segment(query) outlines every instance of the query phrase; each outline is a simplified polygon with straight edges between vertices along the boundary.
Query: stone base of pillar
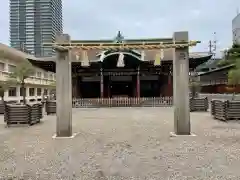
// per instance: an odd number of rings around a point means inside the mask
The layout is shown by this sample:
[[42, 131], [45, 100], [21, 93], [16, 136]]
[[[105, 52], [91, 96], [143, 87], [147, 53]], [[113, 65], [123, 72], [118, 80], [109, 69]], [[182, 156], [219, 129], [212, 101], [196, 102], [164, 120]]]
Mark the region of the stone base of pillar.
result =
[[61, 137], [57, 136], [57, 134], [55, 134], [51, 137], [54, 139], [71, 139], [77, 136], [79, 133], [73, 133], [72, 136], [67, 137], [65, 136], [63, 137], [59, 136]]
[[175, 133], [176, 132], [170, 132], [170, 137], [179, 137], [190, 136], [195, 137], [197, 135], [190, 133], [192, 134], [186, 134], [188, 135], [184, 134], [181, 135], [180, 133], [180, 135]]

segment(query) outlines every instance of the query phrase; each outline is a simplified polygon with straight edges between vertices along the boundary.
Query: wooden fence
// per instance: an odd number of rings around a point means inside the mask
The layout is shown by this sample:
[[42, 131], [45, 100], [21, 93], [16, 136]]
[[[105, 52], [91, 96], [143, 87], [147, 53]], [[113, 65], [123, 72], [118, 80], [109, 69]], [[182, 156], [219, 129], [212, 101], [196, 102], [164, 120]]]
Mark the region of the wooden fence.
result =
[[108, 107], [168, 107], [173, 105], [173, 101], [172, 97], [152, 97], [132, 98], [118, 97], [116, 98], [87, 98], [77, 99], [73, 99], [73, 108], [88, 108], [93, 107], [91, 108]]

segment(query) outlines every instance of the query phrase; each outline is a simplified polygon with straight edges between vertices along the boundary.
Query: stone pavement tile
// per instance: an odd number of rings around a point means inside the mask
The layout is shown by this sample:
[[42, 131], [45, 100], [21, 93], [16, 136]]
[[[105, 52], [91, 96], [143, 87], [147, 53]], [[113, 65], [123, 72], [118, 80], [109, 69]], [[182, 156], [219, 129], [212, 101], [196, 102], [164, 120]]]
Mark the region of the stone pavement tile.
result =
[[61, 179], [65, 180], [74, 179], [78, 180], [83, 179], [89, 180], [100, 179], [165, 179], [193, 180], [200, 179], [225, 179], [240, 179], [240, 171], [238, 170], [240, 165], [240, 137], [240, 124], [236, 121], [226, 123], [212, 119], [209, 112], [205, 113], [191, 113], [191, 121], [192, 131], [196, 136], [171, 137], [169, 133], [173, 130], [173, 108], [103, 108], [101, 109], [73, 109], [73, 132], [80, 132], [74, 139], [52, 139], [56, 125], [56, 117], [52, 115], [50, 116], [45, 116], [42, 123], [29, 127], [23, 127], [5, 128], [2, 117], [0, 117], [0, 156], [0, 179], [25, 179], [54, 180]]

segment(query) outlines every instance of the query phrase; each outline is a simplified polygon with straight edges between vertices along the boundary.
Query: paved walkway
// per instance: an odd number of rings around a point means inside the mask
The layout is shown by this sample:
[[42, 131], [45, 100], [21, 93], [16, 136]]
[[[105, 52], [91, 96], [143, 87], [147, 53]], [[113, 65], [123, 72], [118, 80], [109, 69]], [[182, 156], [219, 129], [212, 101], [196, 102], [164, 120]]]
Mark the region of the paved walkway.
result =
[[62, 179], [65, 180], [125, 179], [129, 180], [134, 179], [147, 180], [154, 179], [165, 180], [169, 179], [208, 180], [213, 179], [222, 180], [230, 180], [240, 179], [240, 123], [236, 122], [232, 122], [226, 123], [214, 120], [210, 117], [210, 113], [191, 113], [192, 131], [198, 136], [194, 137], [170, 137], [169, 134], [173, 129], [173, 112], [172, 108], [108, 108], [104, 109], [73, 109], [73, 130], [80, 133], [73, 139], [53, 139], [51, 138], [55, 131], [55, 116], [45, 116], [41, 124], [29, 127], [17, 127], [5, 128], [2, 117], [0, 124], [0, 179], [22, 179], [27, 180], [31, 179], [48, 180]]

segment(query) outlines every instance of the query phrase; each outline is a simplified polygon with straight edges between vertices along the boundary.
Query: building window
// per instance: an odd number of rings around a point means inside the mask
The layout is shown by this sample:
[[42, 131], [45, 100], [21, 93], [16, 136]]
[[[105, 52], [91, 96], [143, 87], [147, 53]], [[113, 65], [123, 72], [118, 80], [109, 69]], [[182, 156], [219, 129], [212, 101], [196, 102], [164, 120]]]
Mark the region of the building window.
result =
[[41, 88], [37, 88], [37, 96], [41, 96], [42, 90]]
[[0, 71], [4, 71], [4, 68], [5, 64], [1, 62], [0, 63]]
[[48, 79], [48, 73], [44, 73], [44, 78], [47, 79]]
[[12, 72], [11, 73], [15, 72], [16, 68], [16, 66], [12, 65], [8, 65], [8, 72]]
[[41, 72], [37, 72], [37, 77], [41, 78], [42, 74]]
[[9, 93], [9, 97], [13, 97], [17, 95], [17, 91], [16, 87], [11, 87], [8, 92]]
[[31, 76], [30, 74], [31, 77], [35, 77], [36, 73], [35, 75], [35, 72], [31, 72]]
[[44, 95], [47, 95], [48, 94], [48, 90], [46, 89], [44, 89]]
[[22, 88], [21, 86], [20, 91], [20, 96], [23, 96], [25, 94], [26, 96], [26, 88]]
[[29, 88], [29, 96], [34, 96], [35, 94], [35, 88]]

